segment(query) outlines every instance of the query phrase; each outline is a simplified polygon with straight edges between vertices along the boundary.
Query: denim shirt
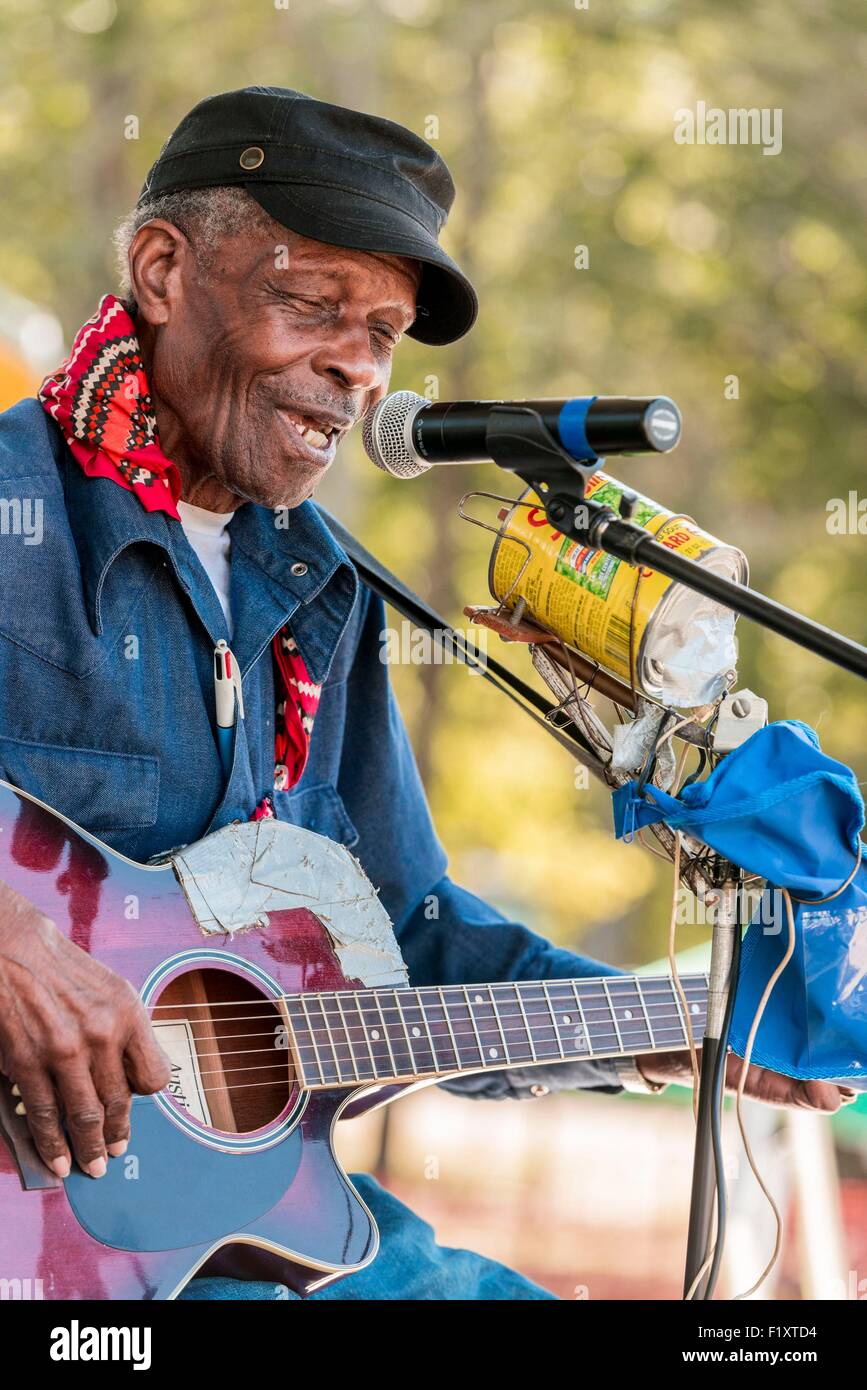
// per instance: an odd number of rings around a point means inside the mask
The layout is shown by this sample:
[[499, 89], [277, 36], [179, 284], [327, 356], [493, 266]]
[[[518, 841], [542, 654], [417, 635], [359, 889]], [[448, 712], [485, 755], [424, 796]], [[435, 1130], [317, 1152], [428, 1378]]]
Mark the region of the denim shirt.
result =
[[[111, 480], [86, 476], [37, 400], [25, 399], [0, 417], [0, 776], [50, 804], [124, 855], [143, 862], [249, 815], [265, 793], [272, 794], [277, 816], [349, 846], [378, 891], [392, 921], [414, 986], [610, 974], [611, 968], [557, 948], [449, 880], [410, 745], [380, 653], [385, 617], [382, 602], [363, 584], [312, 501], [282, 514], [246, 502], [230, 522], [233, 649], [241, 672], [246, 717], [237, 724], [230, 775], [224, 775], [216, 739], [212, 655], [216, 641], [229, 636], [220, 602], [180, 523], [163, 512], [147, 512], [134, 494]], [[314, 681], [324, 684], [306, 769], [294, 789], [273, 791], [275, 694], [270, 639], [287, 620]], [[494, 1071], [445, 1083], [459, 1093], [490, 1097], [531, 1095], [531, 1087], [619, 1089], [613, 1064], [603, 1060]]]

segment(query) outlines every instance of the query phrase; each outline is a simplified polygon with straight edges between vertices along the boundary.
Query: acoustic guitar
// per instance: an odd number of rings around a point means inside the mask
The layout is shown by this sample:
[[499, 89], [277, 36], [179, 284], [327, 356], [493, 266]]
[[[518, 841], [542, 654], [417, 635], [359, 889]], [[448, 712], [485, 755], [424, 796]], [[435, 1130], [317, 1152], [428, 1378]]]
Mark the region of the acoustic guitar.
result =
[[[411, 988], [387, 913], [355, 858], [342, 846], [286, 822], [266, 820], [229, 826], [151, 866], [122, 857], [43, 803], [0, 781], [0, 879], [32, 901], [73, 942], [135, 986], [172, 1064], [172, 1081], [163, 1093], [133, 1099], [129, 1150], [97, 1181], [76, 1168], [61, 1182], [40, 1160], [7, 1078], [0, 1077], [0, 1287], [4, 1296], [61, 1299], [172, 1299], [195, 1275], [216, 1273], [284, 1282], [302, 1296], [373, 1261], [379, 1243], [374, 1219], [333, 1155], [333, 1127], [416, 1086], [467, 1073], [667, 1050], [686, 1046], [686, 1021], [671, 979], [625, 976]], [[683, 980], [693, 1033], [704, 1032], [707, 976], [691, 974]]]

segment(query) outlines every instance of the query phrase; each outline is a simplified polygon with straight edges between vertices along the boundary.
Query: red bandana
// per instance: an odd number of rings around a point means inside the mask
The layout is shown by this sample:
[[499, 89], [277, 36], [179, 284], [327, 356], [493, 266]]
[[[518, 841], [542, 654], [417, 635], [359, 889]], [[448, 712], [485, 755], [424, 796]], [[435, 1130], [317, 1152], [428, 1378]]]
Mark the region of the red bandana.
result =
[[[95, 315], [78, 331], [66, 362], [42, 383], [38, 396], [45, 410], [59, 425], [72, 453], [87, 475], [105, 477], [134, 492], [147, 511], [163, 511], [179, 521], [177, 505], [182, 485], [177, 467], [160, 449], [157, 426], [134, 323], [117, 297], [105, 295]], [[321, 687], [312, 681], [287, 624], [273, 638], [274, 661], [285, 692], [277, 705], [274, 790], [285, 790], [298, 783], [306, 763]], [[273, 815], [271, 800], [267, 795], [255, 810], [254, 820]]]

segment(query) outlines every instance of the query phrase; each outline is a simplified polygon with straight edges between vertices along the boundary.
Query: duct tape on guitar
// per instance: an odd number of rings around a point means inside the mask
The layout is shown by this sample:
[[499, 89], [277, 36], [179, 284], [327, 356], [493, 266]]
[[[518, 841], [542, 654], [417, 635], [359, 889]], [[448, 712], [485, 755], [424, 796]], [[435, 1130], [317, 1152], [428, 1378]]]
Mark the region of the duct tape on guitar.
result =
[[[637, 568], [617, 558], [574, 541], [551, 526], [538, 496], [529, 490], [498, 515], [501, 522], [489, 564], [489, 589], [502, 606], [514, 609], [522, 599], [521, 612], [638, 690], [661, 703], [687, 709], [709, 704], [722, 694], [738, 664], [734, 613], [649, 568]], [[732, 581], [747, 583], [748, 563], [745, 554], [700, 528], [692, 518], [670, 512], [652, 500], [639, 494], [632, 519], [664, 546]], [[587, 484], [586, 496], [617, 511], [624, 491], [635, 491], [600, 471]]]

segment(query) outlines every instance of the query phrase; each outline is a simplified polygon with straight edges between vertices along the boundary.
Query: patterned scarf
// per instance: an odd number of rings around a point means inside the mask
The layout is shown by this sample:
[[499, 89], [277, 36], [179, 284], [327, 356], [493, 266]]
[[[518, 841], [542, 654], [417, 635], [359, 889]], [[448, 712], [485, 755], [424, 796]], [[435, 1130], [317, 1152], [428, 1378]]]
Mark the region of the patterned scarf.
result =
[[[161, 452], [157, 424], [134, 323], [116, 296], [106, 295], [95, 314], [77, 333], [68, 357], [57, 371], [44, 380], [38, 394], [42, 406], [60, 427], [70, 451], [88, 476], [106, 477], [134, 493], [146, 511], [163, 511], [180, 522], [177, 504], [182, 489], [178, 467]], [[273, 637], [274, 664], [284, 691], [277, 703], [274, 790], [287, 790], [298, 782], [306, 764], [321, 687], [312, 681], [287, 624]], [[254, 820], [274, 816], [272, 798], [266, 795], [253, 814]]]

